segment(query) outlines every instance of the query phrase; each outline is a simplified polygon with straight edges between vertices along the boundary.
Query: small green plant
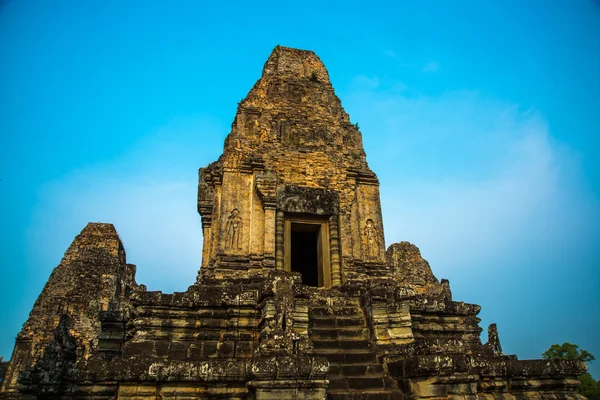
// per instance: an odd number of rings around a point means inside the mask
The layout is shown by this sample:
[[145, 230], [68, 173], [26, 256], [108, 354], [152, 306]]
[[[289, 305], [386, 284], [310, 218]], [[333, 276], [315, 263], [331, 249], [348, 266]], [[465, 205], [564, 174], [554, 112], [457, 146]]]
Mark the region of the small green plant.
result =
[[[585, 350], [580, 349], [578, 345], [566, 342], [561, 345], [554, 344], [542, 354], [543, 359], [548, 360], [577, 360], [586, 362], [591, 362], [595, 360], [595, 356]], [[596, 381], [588, 371], [578, 377], [581, 385], [576, 389], [578, 393], [586, 397], [590, 400], [600, 400], [600, 381]]]
[[319, 80], [317, 75], [315, 71], [313, 71], [310, 77], [310, 80], [314, 82], [319, 82]]
[[354, 126], [356, 130], [357, 130], [361, 129], [359, 128], [359, 124], [357, 123], [355, 123]]

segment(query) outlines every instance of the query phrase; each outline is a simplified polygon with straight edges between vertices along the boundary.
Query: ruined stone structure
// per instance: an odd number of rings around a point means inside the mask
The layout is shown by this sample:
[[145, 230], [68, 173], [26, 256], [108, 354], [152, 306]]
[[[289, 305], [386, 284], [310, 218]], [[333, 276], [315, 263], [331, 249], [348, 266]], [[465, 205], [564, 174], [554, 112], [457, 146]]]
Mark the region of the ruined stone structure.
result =
[[334, 91], [325, 68], [315, 53], [277, 46], [267, 61], [262, 76], [239, 106], [221, 158], [199, 171], [198, 204], [204, 236], [202, 264], [196, 281], [185, 293], [150, 292], [135, 282], [135, 266], [127, 263], [122, 244], [112, 224], [90, 223], [77, 237], [52, 274], [19, 335], [3, 385], [0, 398], [79, 399], [467, 399], [576, 399], [577, 376], [585, 370], [585, 362], [521, 360], [503, 354], [495, 325], [489, 328], [489, 343], [481, 344], [477, 305], [453, 301], [448, 281], [436, 279], [417, 247], [407, 242], [395, 243], [386, 250], [377, 176], [368, 168], [359, 128], [351, 123]]

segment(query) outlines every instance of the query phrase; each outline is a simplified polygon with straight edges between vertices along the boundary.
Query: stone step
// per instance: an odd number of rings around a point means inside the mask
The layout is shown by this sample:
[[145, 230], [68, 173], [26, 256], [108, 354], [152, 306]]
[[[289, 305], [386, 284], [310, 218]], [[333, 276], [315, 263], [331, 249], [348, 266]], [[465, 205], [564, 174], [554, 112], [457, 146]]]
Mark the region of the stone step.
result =
[[348, 381], [344, 378], [340, 379], [336, 379], [336, 377], [331, 377], [330, 375], [329, 380], [328, 392], [329, 391], [348, 391], [349, 389], [347, 382]]
[[312, 339], [313, 343], [314, 350], [325, 350], [325, 349], [334, 351], [339, 350], [370, 350], [370, 340], [332, 340]]
[[337, 365], [331, 365], [329, 371], [329, 376], [334, 376], [339, 375], [347, 377], [353, 376], [376, 375], [383, 375], [384, 371], [383, 367], [379, 364], [353, 364], [347, 365], [339, 364]]
[[329, 389], [333, 391], [337, 390], [342, 391], [356, 391], [361, 392], [369, 390], [377, 390], [382, 391], [387, 389], [382, 376], [343, 377], [329, 376]]
[[314, 320], [333, 319], [355, 318], [359, 318], [363, 319], [365, 318], [364, 314], [359, 312], [360, 313], [338, 314], [321, 314], [309, 313], [310, 318]]
[[387, 389], [382, 376], [364, 376], [362, 377], [347, 377], [348, 385], [351, 390], [361, 391], [370, 390], [383, 390]]
[[310, 332], [310, 336], [311, 340], [336, 340], [334, 339], [342, 340], [346, 339], [351, 340], [362, 340], [368, 340], [370, 336], [367, 328], [358, 327], [336, 328], [323, 328], [313, 327]]
[[384, 391], [354, 392], [332, 390], [327, 392], [327, 399], [330, 400], [403, 400], [404, 396], [400, 392]]
[[340, 350], [336, 352], [333, 352], [325, 350], [314, 349], [314, 354], [327, 358], [331, 365], [340, 365], [363, 364], [377, 364], [377, 358], [375, 352], [370, 352], [351, 350]]
[[345, 307], [356, 307], [361, 308], [361, 303], [359, 300], [347, 297], [333, 298], [335, 297], [330, 297], [327, 299], [322, 298], [315, 301], [311, 300], [309, 303], [309, 307], [312, 308]]
[[398, 400], [403, 399], [403, 395], [398, 388], [394, 380], [390, 377], [380, 375], [376, 376], [371, 376], [367, 375], [362, 377], [351, 377], [338, 379], [330, 378], [330, 383], [334, 381], [334, 386], [329, 386], [327, 393], [329, 399], [351, 399], [362, 400], [367, 399], [378, 400]]
[[334, 315], [338, 316], [349, 315], [363, 315], [361, 307], [357, 306], [337, 306], [335, 307], [313, 307], [310, 311], [313, 316], [330, 316]]
[[366, 322], [363, 316], [342, 316], [331, 317], [319, 316], [315, 316], [312, 320], [312, 327], [317, 328], [330, 328], [337, 327], [335, 328], [352, 327], [366, 327]]

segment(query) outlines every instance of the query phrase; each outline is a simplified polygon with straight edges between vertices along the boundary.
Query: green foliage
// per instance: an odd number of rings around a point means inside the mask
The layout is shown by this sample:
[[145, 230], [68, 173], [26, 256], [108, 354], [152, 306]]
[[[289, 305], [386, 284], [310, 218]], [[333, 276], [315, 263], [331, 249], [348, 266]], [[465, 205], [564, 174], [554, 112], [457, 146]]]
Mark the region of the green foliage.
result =
[[357, 123], [355, 123], [354, 126], [356, 130], [359, 130], [359, 124]]
[[542, 354], [543, 359], [549, 360], [554, 359], [579, 360], [587, 362], [592, 361], [595, 359], [593, 355], [585, 350], [578, 348], [580, 346], [566, 342], [561, 345], [555, 344], [553, 345], [547, 350]]
[[588, 400], [600, 400], [600, 381], [595, 381], [590, 373], [585, 373], [579, 377], [580, 385], [577, 390], [578, 393], [588, 398]]
[[[577, 345], [566, 342], [561, 345], [555, 344], [543, 353], [542, 357], [547, 360], [559, 359], [570, 360], [578, 360], [588, 362], [595, 360], [594, 356], [586, 350], [580, 349], [578, 345]], [[589, 372], [579, 376], [580, 385], [577, 389], [578, 393], [586, 397], [590, 400], [600, 400], [600, 381], [595, 381]]]
[[317, 75], [315, 71], [313, 71], [310, 77], [310, 80], [314, 82], [319, 82], [319, 80]]

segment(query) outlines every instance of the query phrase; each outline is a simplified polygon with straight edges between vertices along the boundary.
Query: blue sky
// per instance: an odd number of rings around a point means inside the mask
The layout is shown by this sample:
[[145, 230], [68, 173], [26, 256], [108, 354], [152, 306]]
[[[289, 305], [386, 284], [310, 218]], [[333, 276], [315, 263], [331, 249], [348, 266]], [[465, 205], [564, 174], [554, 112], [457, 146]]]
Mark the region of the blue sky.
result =
[[[197, 169], [218, 158], [238, 104], [259, 77], [265, 60], [276, 44], [314, 50], [324, 62], [343, 105], [361, 129], [370, 165], [380, 178], [386, 243], [407, 240], [419, 246], [438, 278], [449, 278], [455, 300], [481, 304], [482, 328], [496, 321], [504, 351], [524, 358], [537, 358], [552, 344], [570, 341], [600, 357], [600, 157], [600, 3], [594, 0], [552, 1], [543, 0], [377, 2], [302, 2], [202, 4], [198, 2], [44, 1], [0, 1], [0, 266], [3, 275], [0, 284], [0, 355], [9, 358], [15, 337], [49, 275], [75, 237], [88, 221], [113, 222], [122, 237], [130, 262], [138, 265], [137, 280], [153, 290], [182, 291], [192, 284], [200, 264], [202, 236], [195, 204]], [[600, 378], [599, 361], [590, 365], [596, 379]]]

